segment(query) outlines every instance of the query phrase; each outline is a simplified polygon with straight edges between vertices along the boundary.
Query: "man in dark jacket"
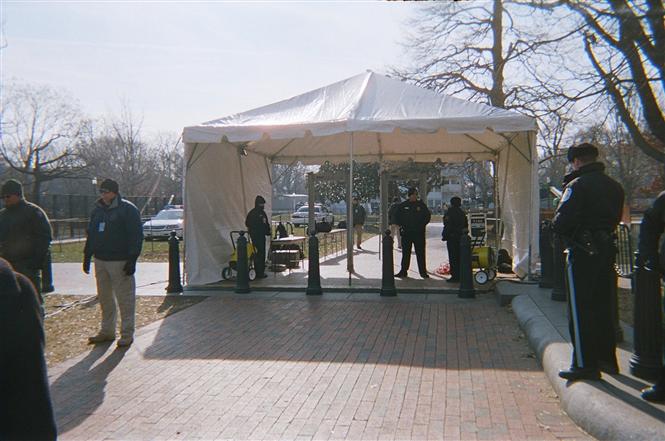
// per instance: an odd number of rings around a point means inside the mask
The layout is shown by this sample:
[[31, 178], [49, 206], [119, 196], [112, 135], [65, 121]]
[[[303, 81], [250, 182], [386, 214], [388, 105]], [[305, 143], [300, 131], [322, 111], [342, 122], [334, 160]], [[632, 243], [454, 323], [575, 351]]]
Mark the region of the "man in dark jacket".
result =
[[402, 278], [408, 277], [408, 272], [410, 265], [411, 251], [412, 245], [415, 250], [420, 276], [425, 279], [429, 278], [426, 266], [426, 225], [431, 221], [431, 213], [425, 203], [418, 199], [418, 191], [414, 188], [410, 188], [408, 192], [408, 199], [400, 204], [397, 213], [397, 220], [400, 227], [400, 232], [402, 240], [402, 253], [401, 270], [394, 276]]
[[2, 340], [0, 347], [0, 440], [55, 440], [58, 435], [51, 402], [44, 351], [44, 335], [41, 310], [37, 294], [31, 282], [21, 274], [15, 273], [7, 261], [0, 257], [0, 333]]
[[133, 343], [135, 312], [135, 278], [136, 262], [141, 252], [143, 241], [143, 232], [140, 214], [135, 205], [120, 196], [118, 183], [110, 179], [101, 182], [100, 191], [101, 196], [90, 216], [84, 252], [83, 271], [89, 275], [92, 257], [95, 259], [95, 275], [102, 316], [101, 328], [98, 334], [89, 338], [91, 344], [114, 340], [116, 327], [116, 301], [120, 312], [121, 322], [121, 337], [117, 343], [119, 347], [129, 346]]
[[[650, 269], [659, 272], [661, 276], [665, 275], [665, 257], [662, 248], [660, 254], [658, 248], [662, 234], [665, 230], [665, 192], [661, 192], [658, 196], [651, 207], [645, 213], [640, 228], [638, 247], [641, 264]], [[659, 377], [654, 385], [642, 391], [642, 396], [646, 401], [661, 402], [665, 402], [665, 366], [661, 368]]]
[[359, 199], [355, 196], [352, 200], [352, 222], [356, 237], [356, 245], [358, 249], [362, 249], [361, 247], [362, 241], [363, 229], [366, 218], [366, 212], [364, 207], [359, 203]]
[[573, 345], [573, 358], [570, 369], [560, 371], [558, 376], [571, 381], [582, 379], [599, 379], [601, 370], [611, 373], [618, 373], [615, 336], [609, 295], [613, 292], [610, 285], [617, 282], [613, 276], [615, 255], [614, 233], [622, 215], [624, 192], [622, 186], [604, 173], [604, 165], [597, 161], [598, 149], [590, 144], [584, 143], [571, 147], [568, 151], [568, 161], [572, 164], [573, 172], [564, 179], [567, 183], [552, 223], [555, 232], [562, 237], [567, 247], [566, 278], [569, 313], [569, 328]]
[[402, 249], [400, 231], [399, 233], [400, 227], [398, 222], [397, 213], [399, 208], [400, 202], [400, 198], [397, 196], [395, 196], [392, 204], [389, 209], [388, 214], [390, 232], [394, 242], [398, 245], [398, 249]]
[[245, 224], [248, 229], [249, 234], [256, 251], [254, 262], [257, 278], [266, 278], [265, 270], [266, 250], [266, 236], [271, 236], [271, 226], [265, 211], [265, 199], [259, 195], [255, 199], [255, 206], [247, 215]]
[[41, 208], [34, 204], [27, 201], [23, 198], [23, 189], [21, 183], [11, 178], [3, 184], [1, 190], [5, 208], [0, 211], [0, 256], [10, 262], [14, 270], [28, 277], [38, 293], [41, 305], [43, 301], [41, 295], [41, 270], [44, 265], [52, 237], [51, 227], [47, 216]]
[[444, 226], [442, 233], [442, 240], [446, 241], [449, 258], [451, 278], [448, 279], [447, 282], [460, 282], [460, 276], [459, 270], [460, 262], [460, 243], [462, 235], [468, 231], [468, 222], [466, 214], [461, 208], [461, 199], [458, 197], [452, 197], [450, 201], [451, 205], [447, 210], [443, 218]]

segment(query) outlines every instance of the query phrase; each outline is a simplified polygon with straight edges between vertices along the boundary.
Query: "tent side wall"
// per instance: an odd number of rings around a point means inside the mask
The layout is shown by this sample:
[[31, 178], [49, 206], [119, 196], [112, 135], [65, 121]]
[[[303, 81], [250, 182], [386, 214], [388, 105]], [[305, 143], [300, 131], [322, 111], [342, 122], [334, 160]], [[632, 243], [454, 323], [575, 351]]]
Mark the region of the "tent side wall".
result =
[[266, 200], [266, 211], [270, 217], [272, 188], [271, 177], [271, 166], [265, 157], [250, 152], [244, 157], [235, 145], [227, 143], [219, 144], [186, 143], [185, 148], [184, 198], [185, 208], [185, 271], [187, 284], [199, 285], [221, 281], [221, 269], [227, 265], [233, 249], [229, 235], [231, 230], [246, 230], [245, 223], [246, 214], [254, 205], [254, 200], [257, 195], [262, 195]]
[[499, 193], [501, 216], [504, 231], [502, 243], [502, 247], [512, 251], [514, 271], [522, 278], [530, 273], [535, 273], [537, 263], [539, 259], [538, 247], [539, 233], [539, 216], [538, 167], [538, 158], [535, 144], [536, 132], [523, 132], [511, 140], [507, 147], [500, 151], [498, 161]]

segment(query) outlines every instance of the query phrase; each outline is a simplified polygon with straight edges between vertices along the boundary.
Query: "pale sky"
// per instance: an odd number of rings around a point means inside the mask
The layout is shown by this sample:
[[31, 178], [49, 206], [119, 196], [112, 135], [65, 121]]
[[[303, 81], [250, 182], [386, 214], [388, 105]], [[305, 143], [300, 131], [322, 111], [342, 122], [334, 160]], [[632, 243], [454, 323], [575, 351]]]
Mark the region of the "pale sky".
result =
[[64, 88], [79, 101], [84, 112], [93, 117], [119, 112], [121, 101], [129, 101], [133, 113], [143, 116], [145, 132], [169, 131], [180, 133], [183, 127], [261, 106], [358, 74], [368, 69], [383, 73], [387, 66], [404, 64], [406, 60], [400, 42], [404, 36], [404, 23], [420, 5], [397, 2], [173, 2], [104, 2], [62, 1], [34, 2], [1, 0], [0, 5], [6, 47], [0, 51], [0, 78], [3, 83], [12, 79]]

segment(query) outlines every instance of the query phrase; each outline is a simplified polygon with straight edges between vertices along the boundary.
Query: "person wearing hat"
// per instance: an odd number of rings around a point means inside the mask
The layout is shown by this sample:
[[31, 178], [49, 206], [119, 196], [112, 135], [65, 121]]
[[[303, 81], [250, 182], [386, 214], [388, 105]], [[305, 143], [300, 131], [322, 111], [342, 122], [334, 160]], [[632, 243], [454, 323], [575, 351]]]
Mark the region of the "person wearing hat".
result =
[[0, 256], [7, 260], [16, 271], [27, 276], [33, 284], [38, 294], [41, 304], [43, 304], [41, 293], [41, 270], [46, 260], [52, 238], [52, 232], [49, 220], [45, 212], [38, 206], [24, 199], [22, 184], [17, 180], [9, 179], [2, 186], [0, 192], [2, 196], [5, 208], [0, 211]]
[[401, 202], [399, 196], [395, 196], [393, 199], [393, 202], [388, 211], [389, 227], [394, 243], [396, 243], [399, 249], [401, 250], [402, 246], [401, 244], [400, 227], [398, 223], [397, 213]]
[[408, 277], [408, 271], [410, 266], [411, 250], [413, 245], [416, 255], [420, 276], [425, 279], [429, 278], [426, 266], [425, 248], [426, 244], [426, 225], [431, 221], [431, 213], [426, 204], [418, 198], [418, 191], [414, 188], [408, 189], [408, 199], [400, 204], [397, 210], [397, 221], [400, 226], [400, 233], [402, 241], [402, 251], [401, 270], [394, 276], [402, 278]]
[[354, 230], [356, 237], [356, 245], [358, 249], [362, 249], [361, 247], [364, 224], [366, 219], [366, 211], [364, 207], [360, 204], [357, 196], [354, 196], [352, 200], [352, 221]]
[[450, 199], [450, 206], [446, 211], [443, 220], [444, 225], [442, 233], [442, 240], [446, 242], [450, 265], [450, 269], [451, 277], [446, 281], [453, 283], [460, 281], [460, 262], [461, 238], [468, 230], [468, 222], [466, 214], [461, 207], [461, 198], [455, 196]]
[[265, 270], [266, 252], [266, 236], [271, 236], [271, 226], [265, 211], [265, 199], [258, 194], [255, 199], [255, 206], [248, 214], [246, 218], [245, 224], [252, 242], [256, 250], [256, 254], [254, 260], [254, 264], [257, 278], [266, 278]]
[[91, 214], [87, 229], [87, 237], [84, 249], [83, 272], [89, 274], [92, 260], [94, 257], [97, 292], [102, 314], [101, 328], [98, 334], [89, 338], [89, 343], [94, 344], [115, 340], [116, 322], [116, 302], [120, 311], [121, 323], [121, 337], [116, 344], [120, 347], [126, 347], [132, 344], [135, 325], [135, 278], [136, 262], [141, 252], [143, 241], [143, 232], [140, 214], [135, 205], [120, 196], [118, 183], [110, 179], [105, 179], [100, 186], [100, 196]]
[[601, 371], [613, 374], [618, 372], [611, 303], [609, 296], [612, 292], [611, 284], [616, 282], [613, 276], [615, 257], [614, 233], [621, 219], [624, 200], [624, 191], [620, 184], [604, 173], [605, 166], [598, 161], [598, 148], [591, 144], [582, 143], [569, 148], [567, 156], [573, 171], [564, 178], [565, 188], [552, 222], [553, 231], [562, 238], [566, 246], [566, 285], [569, 313], [569, 329], [573, 346], [571, 368], [559, 372], [559, 377], [572, 381], [583, 379], [594, 380], [600, 379]]
[[[639, 257], [638, 265], [642, 265], [650, 270], [658, 272], [661, 277], [665, 276], [665, 242], [659, 252], [659, 246], [662, 236], [665, 231], [665, 192], [661, 192], [656, 198], [651, 207], [645, 212], [640, 226], [638, 243]], [[657, 380], [653, 386], [643, 389], [641, 395], [646, 401], [665, 403], [665, 366], [661, 367]]]

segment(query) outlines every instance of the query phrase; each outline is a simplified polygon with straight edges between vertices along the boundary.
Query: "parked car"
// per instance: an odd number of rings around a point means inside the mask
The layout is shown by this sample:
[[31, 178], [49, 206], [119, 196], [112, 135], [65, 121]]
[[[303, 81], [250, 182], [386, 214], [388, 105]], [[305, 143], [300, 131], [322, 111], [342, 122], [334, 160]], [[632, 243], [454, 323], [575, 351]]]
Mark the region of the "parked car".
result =
[[[291, 217], [291, 221], [294, 226], [300, 226], [307, 225], [309, 221], [309, 209], [307, 205], [301, 207], [294, 212]], [[317, 223], [322, 222], [328, 222], [332, 224], [334, 220], [332, 212], [326, 207], [319, 205], [314, 205], [315, 215], [315, 220]]]
[[171, 231], [175, 231], [178, 238], [183, 238], [183, 232], [184, 210], [181, 208], [167, 208], [162, 210], [154, 217], [143, 224], [144, 235], [146, 239], [157, 238], [169, 238]]

